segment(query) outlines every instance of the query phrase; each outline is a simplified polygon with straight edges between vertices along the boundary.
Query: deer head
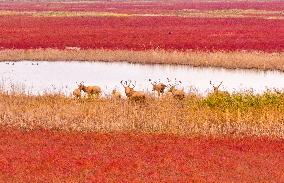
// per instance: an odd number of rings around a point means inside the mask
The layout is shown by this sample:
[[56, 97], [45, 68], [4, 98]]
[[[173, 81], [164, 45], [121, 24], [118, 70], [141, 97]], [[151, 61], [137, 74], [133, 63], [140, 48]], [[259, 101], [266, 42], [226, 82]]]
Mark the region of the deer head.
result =
[[124, 88], [125, 89], [125, 93], [127, 97], [131, 96], [133, 94], [135, 86], [136, 86], [136, 80], [134, 84], [133, 84], [131, 80], [127, 81], [120, 80], [122, 81], [120, 82]]
[[215, 85], [211, 82], [213, 81], [210, 81], [210, 84], [213, 88], [214, 93], [218, 93], [219, 91], [219, 87], [222, 85], [223, 81], [222, 82], [221, 81], [219, 85]]

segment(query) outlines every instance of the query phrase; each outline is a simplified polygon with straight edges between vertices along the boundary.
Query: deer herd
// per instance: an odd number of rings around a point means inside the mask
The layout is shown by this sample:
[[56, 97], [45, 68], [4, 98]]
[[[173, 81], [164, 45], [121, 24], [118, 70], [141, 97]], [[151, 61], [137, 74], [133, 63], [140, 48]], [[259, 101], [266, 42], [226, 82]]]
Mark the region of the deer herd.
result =
[[[165, 96], [166, 97], [172, 97], [175, 99], [182, 100], [185, 98], [186, 94], [184, 90], [184, 88], [180, 89], [176, 89], [177, 85], [181, 84], [183, 82], [175, 80], [175, 81], [172, 85], [171, 80], [167, 78], [168, 84], [165, 84], [159, 81], [158, 82], [154, 81], [153, 83], [151, 79], [148, 79], [152, 86], [152, 91], [154, 92], [154, 96], [157, 92], [158, 98]], [[124, 88], [124, 91], [127, 98], [128, 99], [132, 101], [138, 101], [142, 102], [146, 100], [146, 98], [150, 96], [146, 93], [142, 91], [138, 91], [134, 89], [136, 86], [136, 81], [132, 82], [131, 80], [125, 81], [122, 80], [120, 83]], [[78, 84], [78, 88], [76, 88], [73, 92], [73, 96], [79, 100], [82, 96], [82, 90], [88, 97], [92, 97], [95, 96], [96, 98], [100, 97], [100, 96], [102, 92], [101, 88], [98, 86], [85, 86], [83, 82], [82, 82]], [[122, 95], [117, 89], [113, 89], [115, 90], [112, 90], [111, 97], [114, 99], [122, 99]], [[225, 91], [219, 91], [219, 89], [222, 84], [222, 82], [218, 85], [214, 85], [210, 80], [210, 84], [213, 88], [213, 93], [222, 93]], [[170, 88], [167, 90], [166, 92], [166, 88]]]

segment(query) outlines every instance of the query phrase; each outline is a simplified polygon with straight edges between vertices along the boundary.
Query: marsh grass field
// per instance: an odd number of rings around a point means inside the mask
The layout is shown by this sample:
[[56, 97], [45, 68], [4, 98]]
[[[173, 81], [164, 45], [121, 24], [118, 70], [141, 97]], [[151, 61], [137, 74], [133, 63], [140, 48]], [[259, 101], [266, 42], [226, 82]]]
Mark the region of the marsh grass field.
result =
[[211, 93], [204, 97], [193, 94], [188, 94], [184, 100], [178, 100], [171, 97], [164, 97], [160, 99], [152, 97], [143, 102], [136, 102], [125, 99], [101, 98], [100, 99], [90, 98], [75, 99], [59, 94], [45, 94], [41, 96], [35, 96], [23, 94], [9, 94], [2, 92], [0, 96], [0, 114], [1, 126], [14, 127], [20, 128], [26, 130], [41, 129], [71, 131], [100, 132], [104, 133], [115, 132], [126, 132], [164, 134], [172, 134], [184, 136], [234, 136], [238, 137], [247, 136], [264, 136], [274, 138], [283, 138], [284, 124], [284, 94], [278, 92], [268, 91], [263, 94], [254, 94], [250, 92], [229, 94], [223, 93]]
[[123, 62], [145, 64], [161, 64], [184, 65], [199, 67], [217, 67], [231, 69], [247, 69], [270, 70], [277, 70], [284, 71], [284, 56], [283, 52], [278, 52], [270, 53], [258, 51], [233, 51], [229, 52], [219, 51], [211, 52], [193, 51], [164, 50], [160, 49], [146, 50], [142, 51], [136, 50], [119, 50], [101, 49], [93, 50], [95, 49], [80, 50], [80, 48], [75, 47], [73, 48], [69, 48], [62, 50], [48, 48], [50, 49], [8, 49], [0, 50], [0, 61], [19, 61], [26, 60], [39, 61], [43, 60], [48, 61], [56, 61], [60, 60], [71, 61], [95, 61], [93, 60], [108, 62]]
[[113, 181], [140, 182], [166, 181], [181, 182], [230, 182], [239, 181], [247, 182], [270, 181], [281, 182], [284, 177], [283, 157], [284, 149], [283, 143], [284, 133], [284, 93], [280, 91], [268, 91], [262, 94], [255, 94], [248, 92], [230, 94], [226, 93], [212, 93], [205, 96], [199, 96], [193, 93], [189, 94], [181, 101], [168, 96], [160, 98], [150, 97], [144, 102], [136, 102], [125, 99], [115, 99], [111, 97], [97, 98], [91, 98], [85, 97], [78, 99], [61, 94], [27, 95], [17, 91], [9, 92], [2, 90], [0, 94], [0, 181], [7, 182], [58, 182], [109, 182]]
[[[0, 86], [0, 182], [174, 182], [284, 182], [284, 91], [276, 89], [271, 89], [261, 93], [250, 91], [228, 93], [217, 89], [203, 96], [191, 91], [181, 98], [172, 97], [179, 93], [173, 90], [171, 95], [165, 94], [159, 98], [152, 93], [135, 93], [144, 100], [132, 100], [131, 96], [116, 98], [106, 95], [98, 97], [82, 97], [78, 87], [78, 98], [62, 92], [47, 92], [36, 95], [27, 93], [18, 88], [16, 83], [10, 82], [11, 86]], [[188, 65], [196, 67], [217, 67], [231, 69], [278, 70], [284, 72], [283, 38], [284, 28], [284, 2], [276, 0], [267, 1], [243, 0], [229, 1], [218, 0], [178, 1], [59, 1], [6, 1], [0, 2], [0, 61], [4, 67], [2, 77], [11, 82], [16, 74], [15, 69], [23, 66], [16, 61], [28, 61], [27, 68], [39, 73], [42, 61], [96, 61], [147, 64], [151, 67], [155, 64]], [[258, 84], [259, 80], [257, 74], [248, 76]], [[86, 88], [82, 86], [82, 90], [88, 93], [94, 87]], [[276, 79], [277, 88], [282, 88], [280, 79]], [[113, 79], [103, 84], [112, 85]], [[35, 80], [40, 78], [30, 74]], [[30, 72], [23, 72], [26, 77]], [[210, 75], [210, 80], [217, 79]], [[267, 74], [261, 75], [267, 79]], [[48, 76], [48, 69], [44, 68]]]

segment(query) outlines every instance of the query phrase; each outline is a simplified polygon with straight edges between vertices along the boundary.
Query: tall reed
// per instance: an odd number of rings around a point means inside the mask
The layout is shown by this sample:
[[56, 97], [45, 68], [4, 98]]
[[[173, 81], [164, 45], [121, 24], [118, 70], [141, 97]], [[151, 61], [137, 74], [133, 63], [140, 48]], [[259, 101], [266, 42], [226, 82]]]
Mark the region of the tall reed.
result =
[[26, 50], [8, 49], [0, 50], [0, 61], [19, 61], [23, 60], [52, 61], [94, 61], [117, 62], [123, 62], [147, 64], [173, 64], [188, 65], [200, 67], [221, 67], [231, 69], [249, 69], [272, 70], [277, 70], [284, 71], [284, 52], [270, 53], [254, 51], [249, 52], [247, 51], [233, 51], [229, 52], [219, 51], [213, 52], [191, 51], [174, 51], [157, 49], [151, 50], [133, 51], [135, 50], [108, 50], [104, 49], [92, 50], [94, 49], [81, 50], [77, 48], [63, 50], [55, 49], [30, 49]]
[[0, 126], [5, 127], [15, 127], [29, 130], [39, 128], [58, 130], [77, 131], [112, 132], [118, 131], [123, 132], [162, 133], [192, 136], [201, 135], [220, 136], [218, 135], [243, 136], [264, 136], [284, 138], [284, 94], [268, 91], [261, 95], [255, 95], [249, 92], [245, 93], [236, 93], [231, 95], [214, 93], [204, 97], [193, 94], [188, 94], [184, 100], [176, 100], [170, 97], [165, 97], [162, 99], [150, 98], [144, 103], [131, 102], [125, 99], [114, 99], [110, 98], [92, 99], [84, 98], [79, 100], [58, 94], [47, 94], [40, 96], [34, 96], [17, 93], [9, 94], [1, 91], [0, 98]]

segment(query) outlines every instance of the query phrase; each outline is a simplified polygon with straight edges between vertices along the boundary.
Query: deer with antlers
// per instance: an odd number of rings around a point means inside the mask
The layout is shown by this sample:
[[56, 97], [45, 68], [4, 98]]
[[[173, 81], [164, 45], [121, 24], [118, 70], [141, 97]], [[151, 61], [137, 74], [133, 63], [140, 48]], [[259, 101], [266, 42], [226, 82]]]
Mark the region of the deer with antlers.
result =
[[219, 91], [220, 86], [222, 85], [223, 81], [221, 82], [220, 83], [218, 86], [213, 84], [211, 80], [210, 83], [210, 84], [213, 88], [213, 92], [216, 93], [220, 92]]
[[230, 95], [229, 92], [225, 91], [220, 91], [219, 89], [223, 82], [223, 81], [218, 84], [220, 85], [215, 85], [211, 82], [213, 81], [210, 81], [210, 84], [213, 88], [213, 93], [215, 94], [219, 94]]
[[183, 89], [179, 90], [181, 89], [176, 89], [176, 86], [171, 86], [168, 92], [172, 93], [172, 94], [175, 99], [177, 99], [181, 100], [185, 98], [185, 93]]
[[152, 91], [157, 92], [158, 93], [158, 97], [160, 97], [160, 95], [164, 93], [165, 89], [167, 86], [168, 85], [164, 85], [166, 84], [160, 82], [160, 80], [157, 84], [157, 82], [151, 82], [152, 81], [150, 78], [149, 80], [151, 83], [153, 88], [152, 87]]
[[213, 91], [214, 93], [218, 93], [219, 91], [219, 87], [222, 85], [223, 81], [222, 82], [221, 81], [219, 85], [215, 85], [211, 82], [213, 81], [210, 81], [210, 85], [213, 87]]
[[82, 81], [78, 86], [78, 88], [80, 91], [84, 91], [88, 96], [91, 96], [96, 95], [94, 96], [99, 97], [101, 93], [102, 92], [100, 87], [98, 86], [85, 86]]
[[[184, 89], [176, 89], [176, 87], [177, 85], [182, 83], [181, 81], [177, 82], [175, 78], [175, 84], [173, 85], [174, 84], [169, 84], [170, 88], [168, 91], [170, 93], [171, 93], [174, 98], [177, 99], [181, 100], [185, 98], [185, 94]], [[169, 82], [171, 81], [167, 78]]]
[[[125, 93], [128, 99], [134, 101], [139, 101], [144, 102], [146, 98], [146, 94], [144, 92], [140, 91], [135, 91], [134, 89], [136, 85], [136, 81], [135, 84], [134, 83], [133, 85], [131, 80], [129, 81], [122, 81], [120, 82], [124, 88], [125, 89]], [[131, 86], [132, 84], [132, 88]]]

